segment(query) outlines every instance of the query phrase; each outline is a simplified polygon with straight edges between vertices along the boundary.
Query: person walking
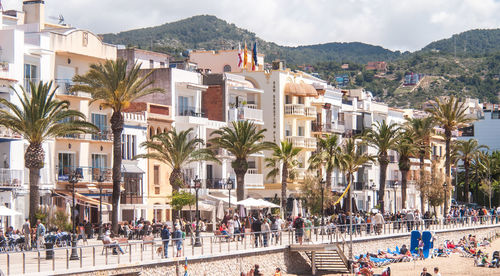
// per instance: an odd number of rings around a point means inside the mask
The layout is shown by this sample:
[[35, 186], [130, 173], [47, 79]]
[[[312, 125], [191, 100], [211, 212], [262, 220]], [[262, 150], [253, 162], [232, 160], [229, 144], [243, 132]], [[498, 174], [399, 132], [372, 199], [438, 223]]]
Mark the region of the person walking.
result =
[[40, 219], [38, 219], [37, 222], [36, 238], [37, 246], [38, 250], [40, 248], [43, 243], [44, 245], [44, 238], [46, 231], [45, 226], [42, 224]]
[[267, 218], [264, 218], [261, 227], [263, 234], [262, 232], [263, 242], [263, 246], [266, 247], [268, 246], [269, 235], [271, 230], [269, 223]]
[[304, 229], [304, 220], [302, 219], [302, 215], [299, 213], [297, 218], [295, 219], [293, 223], [293, 227], [295, 230], [295, 235], [297, 240], [300, 245], [302, 245], [303, 241]]
[[255, 240], [255, 247], [258, 247], [259, 245], [259, 241], [262, 229], [262, 224], [260, 218], [257, 217], [254, 221], [251, 226], [251, 229], [254, 234]]
[[167, 224], [164, 224], [163, 228], [161, 232], [161, 237], [163, 245], [164, 253], [164, 258], [168, 258], [168, 248], [171, 234]]
[[182, 242], [183, 234], [180, 226], [176, 226], [175, 230], [173, 234], [173, 238], [175, 242], [176, 246], [176, 257], [181, 257], [182, 247], [183, 240]]
[[382, 225], [385, 223], [384, 218], [380, 212], [377, 212], [374, 217], [375, 230], [376, 234], [380, 235], [382, 231]]
[[406, 220], [407, 226], [407, 231], [410, 232], [413, 230], [413, 226], [415, 218], [413, 213], [411, 210], [407, 212], [405, 220]]
[[29, 218], [26, 218], [25, 222], [22, 226], [22, 233], [24, 236], [24, 244], [25, 250], [30, 250], [31, 246], [31, 228], [29, 220]]

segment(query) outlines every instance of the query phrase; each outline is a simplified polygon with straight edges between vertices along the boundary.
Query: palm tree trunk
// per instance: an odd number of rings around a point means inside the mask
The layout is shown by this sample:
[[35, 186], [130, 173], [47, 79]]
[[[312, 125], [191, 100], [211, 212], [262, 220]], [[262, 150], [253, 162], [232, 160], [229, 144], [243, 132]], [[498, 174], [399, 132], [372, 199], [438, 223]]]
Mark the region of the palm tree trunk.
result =
[[384, 202], [385, 187], [387, 168], [388, 165], [387, 158], [382, 156], [379, 160], [380, 166], [379, 185], [379, 196], [378, 201], [379, 201], [382, 214], [384, 214], [385, 209]]
[[114, 233], [118, 233], [118, 227], [119, 229], [118, 220], [118, 214], [120, 202], [121, 176], [122, 155], [121, 154], [121, 136], [122, 134], [124, 121], [121, 112], [114, 111], [111, 118], [111, 126], [113, 134], [113, 159], [112, 178], [113, 182], [112, 203], [112, 228]]
[[470, 183], [469, 174], [469, 162], [467, 161], [465, 162], [464, 163], [465, 176], [464, 193], [464, 199], [466, 203], [469, 203], [469, 187]]
[[29, 210], [29, 217], [31, 225], [36, 225], [36, 213], [38, 212], [40, 204], [39, 187], [40, 172], [40, 168], [29, 168], [29, 181], [30, 189], [29, 199], [30, 203]]
[[328, 170], [327, 168], [326, 173], [326, 183], [325, 181], [326, 186], [327, 187], [325, 187], [327, 191], [332, 191], [332, 170]]
[[[445, 148], [446, 152], [445, 167], [445, 171], [446, 175], [445, 179], [447, 186], [452, 184], [450, 183], [449, 182], [450, 178], [451, 166], [451, 155], [450, 157], [451, 151], [451, 131], [449, 130], [445, 130]], [[448, 212], [448, 198], [449, 196], [447, 192], [447, 187], [444, 192], [445, 193], [444, 206], [444, 215], [445, 217]]]
[[402, 182], [402, 191], [401, 189], [402, 197], [402, 208], [405, 209], [406, 209], [406, 205], [407, 189], [407, 178], [408, 170], [404, 169], [406, 170], [401, 170]]
[[183, 187], [184, 185], [184, 179], [183, 179], [181, 170], [178, 168], [174, 168], [171, 173], [169, 177], [169, 182], [172, 187], [173, 191], [174, 191], [178, 192], [182, 185]]
[[287, 195], [287, 187], [288, 171], [288, 167], [286, 163], [284, 163], [282, 169], [282, 174], [281, 187], [281, 204], [282, 208], [283, 218], [285, 218], [286, 214], [287, 198], [286, 193]]
[[420, 175], [419, 179], [420, 185], [420, 194], [421, 210], [422, 215], [425, 211], [425, 205], [424, 207], [425, 201], [425, 192], [426, 190], [425, 185], [426, 187], [425, 178], [424, 165], [425, 151], [423, 154], [421, 151], [419, 161], [421, 162], [419, 163], [420, 169]]
[[237, 190], [236, 192], [237, 196], [237, 200], [240, 201], [245, 199], [245, 187], [244, 178], [246, 173], [248, 169], [248, 164], [246, 160], [244, 159], [236, 159], [236, 160], [232, 162], [232, 167], [236, 175], [237, 186]]

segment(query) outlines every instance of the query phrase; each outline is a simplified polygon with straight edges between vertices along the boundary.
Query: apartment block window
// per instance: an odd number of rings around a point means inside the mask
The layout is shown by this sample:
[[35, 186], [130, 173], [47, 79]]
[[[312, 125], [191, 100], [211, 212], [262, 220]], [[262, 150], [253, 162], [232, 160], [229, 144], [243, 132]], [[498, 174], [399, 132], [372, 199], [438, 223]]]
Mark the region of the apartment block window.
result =
[[305, 135], [304, 128], [303, 126], [299, 126], [298, 129], [298, 136], [304, 136]]
[[92, 166], [94, 173], [92, 174], [96, 174], [98, 175], [94, 177], [97, 179], [102, 170], [106, 169], [107, 167], [107, 155], [103, 154], [93, 154], [91, 155], [92, 161]]
[[287, 95], [285, 97], [285, 104], [291, 104], [292, 102], [291, 96]]
[[299, 97], [301, 96], [297, 97], [298, 99], [298, 104], [304, 104], [304, 97]]
[[149, 61], [150, 65], [150, 68], [154, 68], [154, 60], [150, 59]]
[[68, 177], [75, 169], [75, 154], [73, 153], [58, 153], [58, 173], [59, 179], [64, 176]]
[[98, 128], [100, 133], [98, 134], [94, 134], [92, 135], [92, 139], [97, 140], [104, 140], [107, 133], [107, 123], [108, 125], [107, 115], [103, 114], [98, 114], [92, 113], [91, 116], [91, 120], [94, 125]]
[[158, 186], [159, 187], [155, 187], [155, 194], [160, 194], [160, 187]]
[[160, 68], [165, 68], [165, 62], [160, 62]]
[[136, 146], [137, 148], [136, 141], [136, 135], [122, 134], [122, 159], [128, 160], [132, 160], [136, 154]]
[[153, 181], [154, 185], [159, 185], [160, 171], [160, 169], [158, 165], [156, 165], [154, 166], [153, 177], [154, 177]]
[[30, 64], [24, 64], [24, 86], [28, 93], [29, 91], [30, 93], [30, 87], [29, 82], [37, 82], [38, 80], [38, 69], [36, 65]]
[[178, 113], [180, 116], [184, 116], [189, 115], [189, 102], [188, 97], [180, 96], [178, 96]]

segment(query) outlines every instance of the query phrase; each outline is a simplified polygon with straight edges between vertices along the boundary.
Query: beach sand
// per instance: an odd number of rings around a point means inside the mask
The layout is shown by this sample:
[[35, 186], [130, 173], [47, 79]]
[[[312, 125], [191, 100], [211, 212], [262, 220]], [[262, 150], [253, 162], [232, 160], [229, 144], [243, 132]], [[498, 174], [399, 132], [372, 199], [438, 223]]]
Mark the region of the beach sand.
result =
[[[431, 259], [408, 262], [390, 264], [391, 272], [391, 276], [419, 276], [425, 266], [432, 276], [434, 267], [438, 267], [442, 276], [463, 276], [476, 275], [480, 276], [493, 275], [500, 275], [500, 268], [475, 267], [473, 258], [460, 257], [460, 253], [453, 253], [448, 257], [438, 257]], [[500, 251], [500, 239], [496, 239], [489, 247], [481, 247], [481, 250], [488, 253], [489, 260], [491, 260], [492, 252], [496, 250]], [[380, 274], [385, 267], [375, 269], [374, 272]], [[343, 275], [341, 274], [330, 274], [322, 272], [317, 275]], [[285, 274], [289, 276], [294, 274]], [[343, 274], [347, 276], [352, 274]]]

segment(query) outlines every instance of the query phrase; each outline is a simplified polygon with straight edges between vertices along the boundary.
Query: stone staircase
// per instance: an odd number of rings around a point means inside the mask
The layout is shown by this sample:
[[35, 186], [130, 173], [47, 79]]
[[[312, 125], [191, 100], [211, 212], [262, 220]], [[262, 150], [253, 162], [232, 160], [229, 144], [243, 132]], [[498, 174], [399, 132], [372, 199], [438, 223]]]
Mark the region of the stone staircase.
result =
[[[316, 270], [328, 271], [332, 272], [341, 273], [349, 273], [348, 264], [344, 262], [340, 255], [338, 251], [334, 250], [328, 251], [309, 251], [305, 252], [311, 263], [315, 263]], [[314, 254], [314, 259], [312, 258]]]

